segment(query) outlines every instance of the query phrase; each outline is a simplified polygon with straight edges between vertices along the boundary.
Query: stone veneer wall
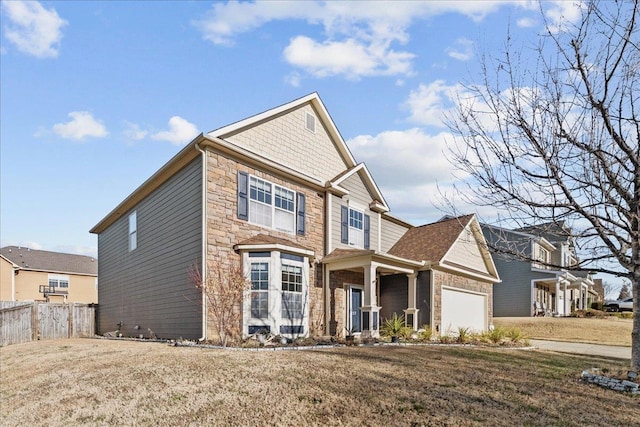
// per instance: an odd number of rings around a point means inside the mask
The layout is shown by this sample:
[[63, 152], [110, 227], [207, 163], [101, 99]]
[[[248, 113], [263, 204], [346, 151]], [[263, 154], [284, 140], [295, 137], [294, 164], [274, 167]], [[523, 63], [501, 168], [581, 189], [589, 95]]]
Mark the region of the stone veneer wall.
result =
[[433, 270], [432, 279], [432, 286], [434, 294], [433, 304], [434, 318], [435, 325], [441, 325], [442, 321], [442, 286], [446, 286], [487, 294], [488, 314], [488, 325], [493, 324], [493, 284], [442, 271]]
[[[233, 250], [233, 246], [255, 235], [264, 234], [289, 240], [315, 252], [316, 262], [311, 263], [309, 271], [310, 323], [311, 334], [321, 334], [323, 329], [322, 319], [323, 301], [321, 270], [319, 262], [324, 252], [324, 195], [309, 188], [286, 181], [281, 178], [250, 167], [233, 159], [207, 149], [207, 186], [208, 190], [207, 211], [208, 222], [207, 227], [208, 238], [207, 259], [210, 268], [218, 264], [225, 267], [240, 263], [241, 257]], [[237, 218], [237, 171], [243, 171], [298, 192], [304, 193], [306, 198], [305, 223], [305, 236], [285, 233], [252, 224]], [[211, 319], [208, 320], [208, 337], [213, 339], [215, 334]]]
[[346, 332], [345, 327], [346, 305], [346, 294], [344, 286], [346, 284], [362, 285], [364, 282], [364, 273], [341, 270], [339, 271], [334, 271], [330, 273], [330, 289], [328, 321], [329, 321], [329, 332], [331, 336], [344, 336]]

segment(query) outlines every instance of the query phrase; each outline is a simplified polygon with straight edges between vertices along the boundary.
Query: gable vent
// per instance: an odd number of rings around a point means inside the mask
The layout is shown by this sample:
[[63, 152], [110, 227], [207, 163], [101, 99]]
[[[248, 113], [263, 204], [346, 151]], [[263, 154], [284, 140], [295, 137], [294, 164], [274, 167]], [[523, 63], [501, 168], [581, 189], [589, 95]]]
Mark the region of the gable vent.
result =
[[306, 129], [314, 133], [315, 133], [316, 120], [315, 116], [307, 112], [306, 115]]

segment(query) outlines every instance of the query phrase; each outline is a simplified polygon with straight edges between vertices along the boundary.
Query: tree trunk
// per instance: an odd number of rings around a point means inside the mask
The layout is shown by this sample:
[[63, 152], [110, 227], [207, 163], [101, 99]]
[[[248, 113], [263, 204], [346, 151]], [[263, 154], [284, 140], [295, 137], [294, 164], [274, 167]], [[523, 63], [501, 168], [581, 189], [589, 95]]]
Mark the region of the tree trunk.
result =
[[640, 300], [640, 276], [636, 275], [632, 284], [633, 292], [633, 318], [632, 341], [631, 369], [637, 372], [640, 372]]

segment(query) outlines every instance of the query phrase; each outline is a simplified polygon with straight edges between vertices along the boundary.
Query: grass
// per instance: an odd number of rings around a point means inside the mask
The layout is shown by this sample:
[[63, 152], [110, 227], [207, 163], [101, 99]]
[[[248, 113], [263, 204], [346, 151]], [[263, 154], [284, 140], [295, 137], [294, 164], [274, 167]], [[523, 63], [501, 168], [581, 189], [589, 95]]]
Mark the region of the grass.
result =
[[603, 318], [585, 318], [563, 317], [559, 318], [547, 317], [523, 318], [494, 318], [494, 326], [506, 328], [517, 328], [529, 339], [542, 339], [626, 346], [631, 346], [632, 319], [624, 319], [611, 316]]
[[637, 421], [635, 410], [619, 410], [638, 406], [637, 398], [581, 383], [579, 377], [581, 370], [593, 367], [621, 370], [627, 362], [593, 357], [482, 347], [416, 346], [350, 347], [295, 351], [231, 351], [178, 347], [155, 343], [85, 339], [34, 342], [0, 348], [0, 423], [4, 426], [44, 425], [51, 426], [84, 425], [106, 426], [117, 425], [169, 426], [230, 425], [326, 425], [539, 426], [562, 425], [570, 426], [631, 425]]

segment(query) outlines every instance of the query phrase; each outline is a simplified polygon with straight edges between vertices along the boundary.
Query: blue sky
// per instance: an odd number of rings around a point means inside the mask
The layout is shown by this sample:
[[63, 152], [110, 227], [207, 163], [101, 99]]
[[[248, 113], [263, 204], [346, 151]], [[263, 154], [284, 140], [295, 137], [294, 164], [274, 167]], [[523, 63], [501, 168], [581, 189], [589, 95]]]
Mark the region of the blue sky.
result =
[[[195, 136], [317, 91], [357, 160], [366, 162], [394, 214], [416, 225], [437, 220], [442, 214], [437, 187], [445, 189], [453, 183], [452, 168], [444, 156], [450, 135], [442, 119], [465, 84], [479, 80], [479, 59], [483, 54], [498, 55], [508, 33], [526, 56], [543, 29], [539, 4], [530, 1], [334, 2], [264, 2], [252, 3], [189, 1], [100, 2], [64, 1], [21, 2], [4, 0], [1, 13], [0, 92], [1, 244], [96, 255], [97, 237], [87, 231]], [[577, 19], [580, 10], [573, 1], [544, 2], [544, 14], [551, 24]]]

